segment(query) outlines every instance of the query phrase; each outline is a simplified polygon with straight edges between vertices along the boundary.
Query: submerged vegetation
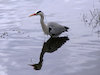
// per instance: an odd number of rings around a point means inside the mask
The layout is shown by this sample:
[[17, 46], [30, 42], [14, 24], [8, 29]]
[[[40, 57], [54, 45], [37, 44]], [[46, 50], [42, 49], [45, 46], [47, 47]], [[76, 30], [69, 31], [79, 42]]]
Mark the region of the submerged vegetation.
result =
[[8, 32], [4, 32], [0, 34], [0, 38], [6, 38], [4, 37], [8, 36]]
[[93, 27], [94, 28], [99, 27], [100, 25], [100, 11], [97, 9], [92, 10], [94, 11], [90, 10], [89, 13], [90, 14], [83, 14], [83, 19], [84, 23], [88, 25]]
[[100, 10], [98, 9], [92, 9], [94, 10], [89, 10], [89, 12], [87, 14], [83, 14], [83, 20], [85, 24], [85, 25], [89, 26], [93, 28], [93, 31], [94, 29], [96, 33], [100, 36]]
[[[96, 33], [100, 35], [100, 8], [96, 8], [95, 5], [95, 1], [93, 0], [93, 9], [88, 11], [87, 13], [83, 14], [83, 20], [85, 24], [86, 25], [90, 27], [92, 27], [93, 30], [97, 32]], [[100, 0], [98, 1], [100, 4]]]

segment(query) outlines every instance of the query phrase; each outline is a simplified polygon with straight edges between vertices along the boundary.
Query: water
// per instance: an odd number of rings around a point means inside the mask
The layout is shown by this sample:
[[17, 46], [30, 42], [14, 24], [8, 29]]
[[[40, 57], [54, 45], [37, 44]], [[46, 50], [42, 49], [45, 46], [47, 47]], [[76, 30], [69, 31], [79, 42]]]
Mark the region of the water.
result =
[[[21, 1], [15, 0], [0, 0], [0, 75], [99, 75], [100, 73], [100, 63], [99, 65], [100, 59], [100, 41], [99, 34], [96, 33], [97, 27], [94, 31], [91, 26], [85, 25], [82, 19], [83, 14], [88, 12], [94, 8], [100, 9], [100, 4], [99, 0], [94, 0], [96, 1], [90, 0], [61, 0], [19, 0]], [[37, 17], [39, 16], [29, 18], [28, 16], [38, 10], [42, 10], [45, 14], [45, 22], [54, 21], [66, 26], [70, 28], [68, 33], [63, 33], [60, 38], [52, 39], [44, 35], [42, 31], [41, 26], [39, 22], [40, 17]], [[67, 35], [68, 37], [64, 36]], [[37, 69], [39, 70], [34, 70]]]

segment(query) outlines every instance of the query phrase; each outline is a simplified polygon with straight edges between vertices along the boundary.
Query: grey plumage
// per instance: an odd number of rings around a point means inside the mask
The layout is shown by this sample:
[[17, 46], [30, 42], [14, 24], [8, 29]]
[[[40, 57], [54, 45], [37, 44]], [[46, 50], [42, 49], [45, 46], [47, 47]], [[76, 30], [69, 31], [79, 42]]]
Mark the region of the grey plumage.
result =
[[50, 22], [47, 24], [44, 23], [44, 13], [41, 11], [39, 11], [36, 13], [29, 16], [40, 15], [40, 21], [43, 31], [46, 35], [51, 35], [49, 36], [54, 37], [58, 36], [63, 32], [68, 31], [69, 28], [65, 26], [63, 26], [55, 22]]
[[63, 26], [55, 22], [50, 22], [47, 24], [49, 28], [49, 32], [50, 36], [57, 36], [61, 34], [63, 32], [67, 31], [69, 28], [65, 26]]

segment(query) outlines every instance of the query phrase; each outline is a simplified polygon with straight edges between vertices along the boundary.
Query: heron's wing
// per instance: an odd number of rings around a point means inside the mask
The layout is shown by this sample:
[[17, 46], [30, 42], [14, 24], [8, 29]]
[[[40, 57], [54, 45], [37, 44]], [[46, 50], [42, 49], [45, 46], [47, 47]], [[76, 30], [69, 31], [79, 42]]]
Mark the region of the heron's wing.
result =
[[53, 35], [51, 34], [57, 35], [61, 34], [64, 30], [65, 32], [65, 30], [64, 26], [62, 26], [59, 24], [54, 22], [50, 22], [49, 24], [48, 22], [49, 32], [51, 35]]

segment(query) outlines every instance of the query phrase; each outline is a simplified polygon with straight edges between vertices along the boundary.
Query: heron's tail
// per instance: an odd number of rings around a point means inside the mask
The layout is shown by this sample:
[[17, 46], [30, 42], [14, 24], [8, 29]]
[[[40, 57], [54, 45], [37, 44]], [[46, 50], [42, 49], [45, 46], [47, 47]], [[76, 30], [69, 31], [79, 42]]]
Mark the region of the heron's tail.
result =
[[67, 31], [68, 32], [69, 27], [64, 26], [66, 32]]

